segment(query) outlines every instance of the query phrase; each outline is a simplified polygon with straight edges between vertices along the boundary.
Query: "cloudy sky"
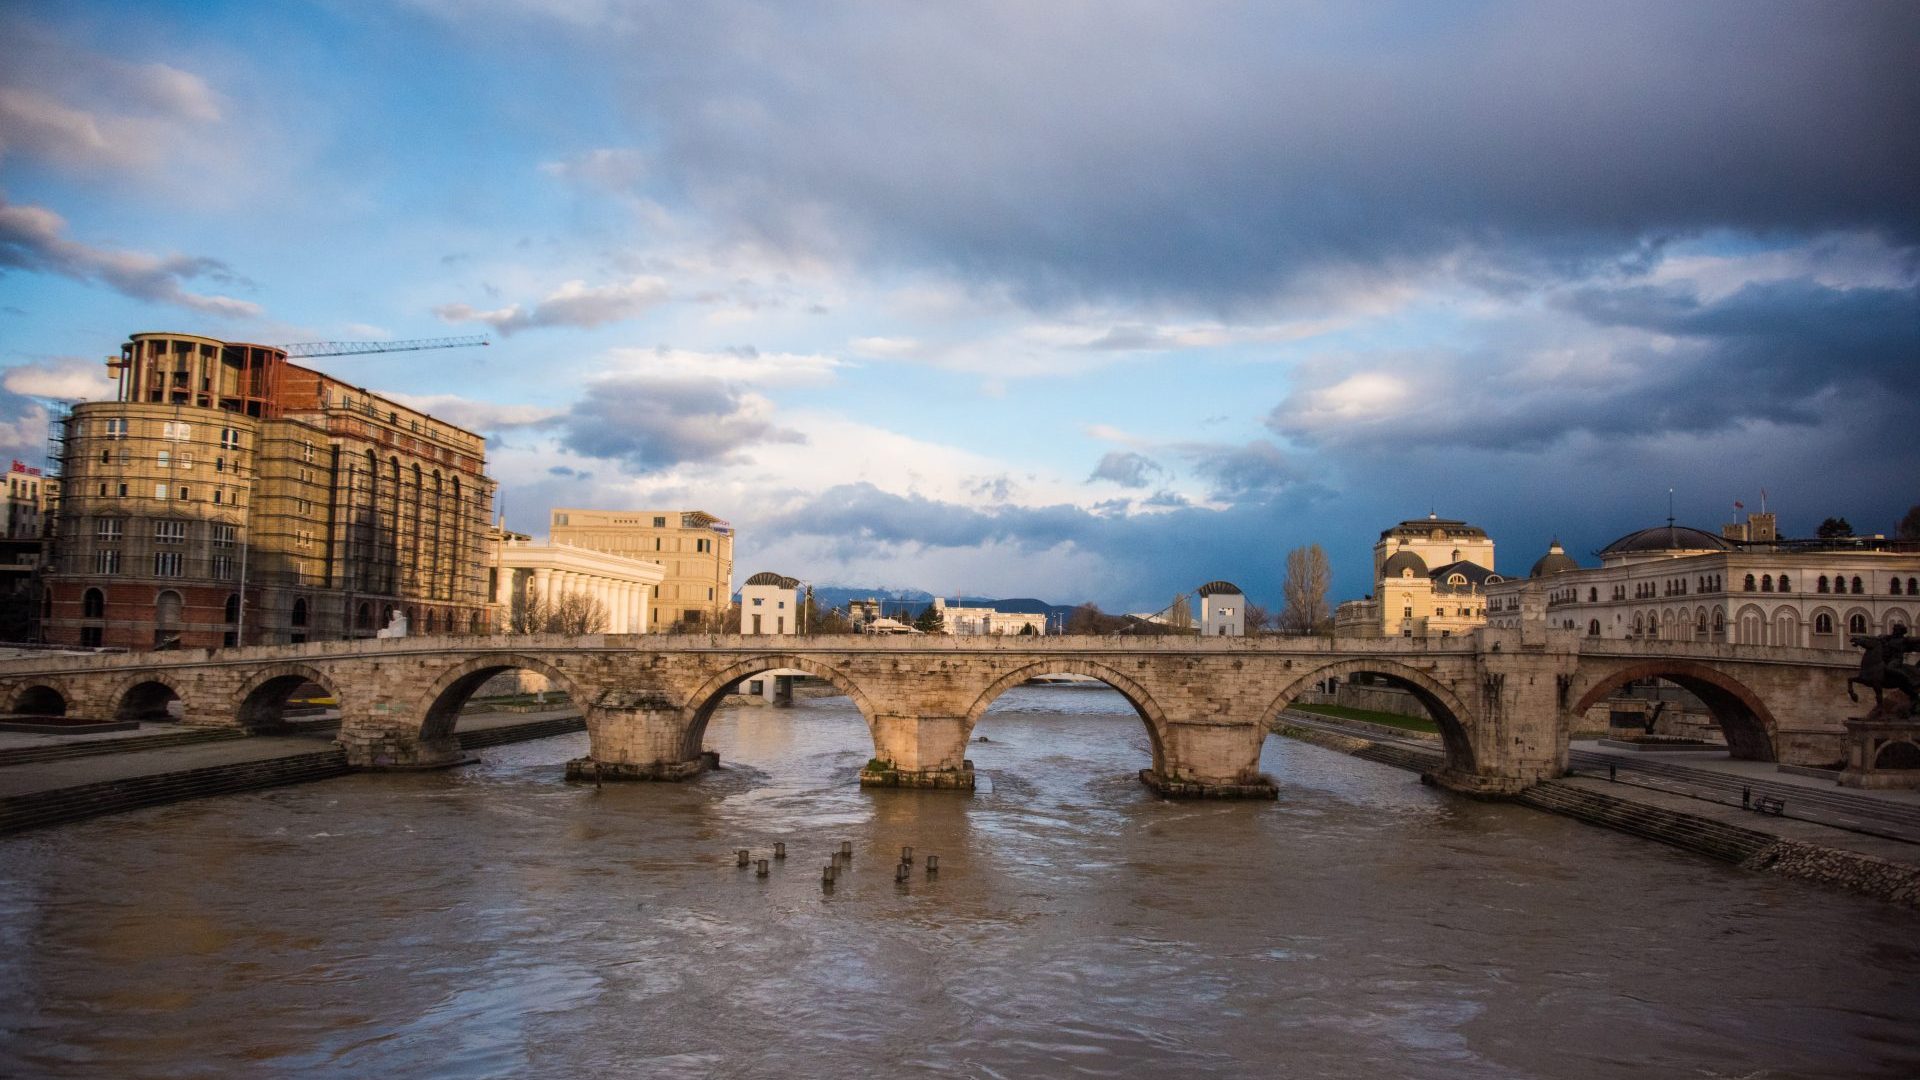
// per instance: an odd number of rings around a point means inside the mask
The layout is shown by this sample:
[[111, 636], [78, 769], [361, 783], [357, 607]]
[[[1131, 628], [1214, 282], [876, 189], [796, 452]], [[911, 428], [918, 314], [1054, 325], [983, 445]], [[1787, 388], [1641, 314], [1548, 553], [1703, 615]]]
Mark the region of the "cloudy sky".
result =
[[1328, 549], [1341, 597], [1361, 594], [1378, 529], [1433, 509], [1492, 529], [1502, 571], [1522, 573], [1555, 534], [1578, 556], [1664, 516], [1671, 486], [1682, 520], [1712, 528], [1766, 491], [1790, 534], [1837, 514], [1885, 532], [1920, 492], [1920, 6], [1907, 3], [1102, 3], [855, 4], [458, 0], [116, 4], [69, 1], [0, 7], [0, 454], [42, 454], [45, 399], [99, 395], [102, 358], [132, 331], [169, 329], [266, 342], [491, 334], [492, 348], [336, 359], [316, 365], [485, 432], [508, 523], [541, 533], [549, 506], [705, 507], [740, 527], [740, 575], [767, 568], [817, 581], [1146, 607], [1220, 576], [1276, 603], [1285, 550], [1312, 541]]

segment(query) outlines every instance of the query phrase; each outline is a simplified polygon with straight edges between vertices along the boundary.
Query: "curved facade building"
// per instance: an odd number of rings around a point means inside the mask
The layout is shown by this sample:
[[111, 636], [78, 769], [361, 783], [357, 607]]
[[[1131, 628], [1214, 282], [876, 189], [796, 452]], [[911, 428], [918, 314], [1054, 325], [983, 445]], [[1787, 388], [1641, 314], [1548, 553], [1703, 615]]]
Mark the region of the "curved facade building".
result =
[[486, 532], [494, 484], [484, 473], [484, 442], [479, 436], [289, 361], [281, 349], [180, 334], [136, 334], [120, 351], [118, 400], [77, 405], [64, 424], [60, 453], [63, 485], [42, 613], [43, 635], [50, 642], [140, 649], [283, 643], [371, 635], [402, 611], [415, 633], [487, 632]]

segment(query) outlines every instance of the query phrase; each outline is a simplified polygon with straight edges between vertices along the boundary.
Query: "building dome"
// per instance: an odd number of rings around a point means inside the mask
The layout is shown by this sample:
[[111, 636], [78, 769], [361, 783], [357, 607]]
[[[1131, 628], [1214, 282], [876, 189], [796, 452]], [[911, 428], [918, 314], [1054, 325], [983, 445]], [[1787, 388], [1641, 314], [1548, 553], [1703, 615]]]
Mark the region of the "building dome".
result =
[[1403, 576], [1403, 571], [1411, 570], [1414, 577], [1426, 577], [1429, 572], [1427, 565], [1420, 556], [1409, 550], [1401, 550], [1388, 558], [1382, 567], [1381, 573], [1384, 578], [1397, 578]]
[[1242, 591], [1238, 586], [1223, 580], [1215, 580], [1200, 586], [1197, 592], [1202, 597], [1207, 597], [1215, 595], [1243, 595]]
[[746, 580], [745, 585], [750, 586], [774, 586], [790, 589], [796, 587], [801, 583], [796, 579], [770, 572], [762, 572], [754, 575]]
[[1661, 553], [1675, 551], [1718, 551], [1731, 550], [1731, 546], [1723, 539], [1705, 531], [1670, 523], [1633, 532], [1614, 541], [1599, 552], [1602, 557]]
[[1566, 554], [1561, 544], [1556, 539], [1551, 542], [1547, 553], [1535, 562], [1529, 573], [1529, 578], [1541, 578], [1568, 571], [1580, 569], [1579, 564]]

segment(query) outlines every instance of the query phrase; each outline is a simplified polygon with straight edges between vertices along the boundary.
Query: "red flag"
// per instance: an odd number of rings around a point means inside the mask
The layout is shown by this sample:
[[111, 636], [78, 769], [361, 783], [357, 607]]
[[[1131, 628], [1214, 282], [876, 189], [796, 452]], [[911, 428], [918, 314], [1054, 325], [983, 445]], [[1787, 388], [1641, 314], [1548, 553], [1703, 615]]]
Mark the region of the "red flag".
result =
[[1744, 504], [1741, 502], [1736, 500], [1733, 504], [1735, 509], [1744, 509]]

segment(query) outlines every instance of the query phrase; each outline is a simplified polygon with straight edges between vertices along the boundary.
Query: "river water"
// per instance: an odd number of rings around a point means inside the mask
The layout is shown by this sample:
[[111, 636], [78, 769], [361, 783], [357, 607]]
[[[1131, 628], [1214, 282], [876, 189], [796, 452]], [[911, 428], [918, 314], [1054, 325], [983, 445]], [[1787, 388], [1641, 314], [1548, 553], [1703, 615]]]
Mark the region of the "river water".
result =
[[[1411, 774], [1274, 737], [1263, 761], [1283, 789], [1279, 803], [1162, 802], [1133, 778], [1149, 761], [1145, 729], [1114, 692], [1032, 685], [1008, 692], [981, 723], [973, 753], [990, 793], [863, 792], [853, 780], [872, 744], [844, 698], [723, 712], [708, 731], [727, 768], [689, 784], [567, 785], [558, 766], [585, 751], [584, 734], [489, 750], [484, 765], [421, 775], [368, 775], [166, 807], [0, 839], [0, 1076], [119, 1077], [843, 1076], [1810, 1077], [1920, 1076], [1920, 945], [1911, 913], [1821, 888], [1744, 871], [1520, 807], [1479, 803], [1420, 786]], [[896, 887], [891, 869], [901, 844], [940, 856], [940, 874]], [[733, 866], [736, 846], [766, 853], [777, 839], [791, 852], [766, 881]], [[823, 896], [819, 870], [843, 838], [857, 849], [850, 875]]]

